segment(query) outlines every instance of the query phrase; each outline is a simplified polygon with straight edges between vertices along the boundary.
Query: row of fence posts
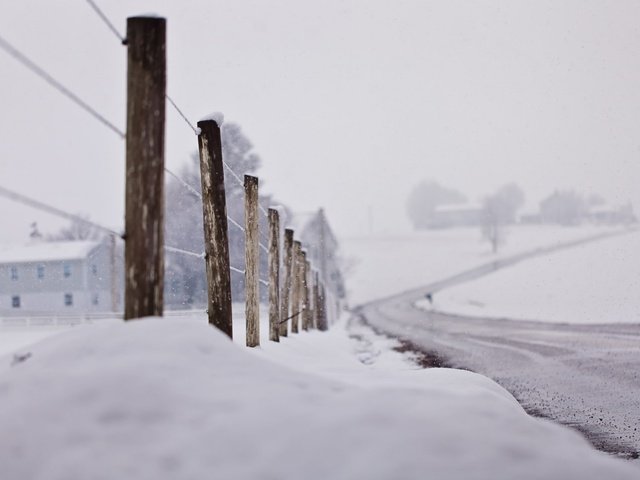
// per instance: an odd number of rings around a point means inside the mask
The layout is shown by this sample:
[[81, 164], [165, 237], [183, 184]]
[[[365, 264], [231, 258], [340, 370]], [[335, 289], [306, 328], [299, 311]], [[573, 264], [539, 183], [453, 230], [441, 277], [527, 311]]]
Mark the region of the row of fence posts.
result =
[[[164, 169], [166, 73], [166, 19], [154, 17], [130, 17], [127, 21], [128, 66], [127, 71], [126, 190], [125, 211], [125, 320], [143, 317], [163, 315], [164, 262]], [[300, 241], [294, 239], [294, 230], [285, 229], [282, 250], [280, 221], [278, 209], [268, 208], [269, 232], [269, 339], [278, 342], [280, 337], [292, 333], [315, 328], [325, 331], [328, 327], [325, 286], [317, 270], [310, 263]], [[208, 322], [229, 336], [233, 335], [231, 286], [226, 199], [220, 125], [216, 119], [206, 119], [197, 123], [202, 190], [206, 272], [208, 288]], [[260, 345], [259, 282], [258, 178], [245, 174], [245, 263], [247, 346]], [[320, 237], [321, 264], [324, 258], [324, 239]], [[284, 271], [281, 277], [281, 263]]]

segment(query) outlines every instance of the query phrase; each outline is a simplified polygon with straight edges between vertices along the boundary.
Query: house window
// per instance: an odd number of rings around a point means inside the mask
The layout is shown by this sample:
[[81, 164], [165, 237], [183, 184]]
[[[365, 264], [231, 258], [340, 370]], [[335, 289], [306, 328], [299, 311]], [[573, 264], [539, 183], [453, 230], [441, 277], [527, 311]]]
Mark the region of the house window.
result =
[[13, 296], [12, 297], [12, 307], [15, 308], [20, 308], [20, 297], [19, 295], [15, 295]]
[[38, 265], [37, 268], [37, 278], [39, 279], [43, 279], [45, 274], [45, 269], [44, 265]]
[[72, 306], [73, 304], [73, 295], [69, 293], [68, 293], [64, 295], [64, 302], [65, 306]]
[[71, 276], [71, 266], [68, 264], [64, 264], [63, 267], [63, 275], [66, 279], [67, 278]]
[[94, 293], [92, 297], [92, 304], [95, 306], [99, 305], [99, 295], [98, 293]]
[[92, 264], [91, 269], [93, 275], [96, 276], [97, 276], [98, 272], [98, 269], [96, 264]]
[[11, 279], [14, 280], [18, 280], [18, 271], [17, 267], [11, 267]]

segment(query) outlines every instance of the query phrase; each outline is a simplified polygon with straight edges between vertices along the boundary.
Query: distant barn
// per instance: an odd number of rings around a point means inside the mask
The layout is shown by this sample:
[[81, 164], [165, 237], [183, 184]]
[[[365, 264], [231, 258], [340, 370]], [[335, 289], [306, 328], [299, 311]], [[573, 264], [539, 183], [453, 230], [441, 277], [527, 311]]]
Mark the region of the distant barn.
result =
[[429, 228], [437, 229], [442, 228], [477, 226], [481, 224], [483, 216], [483, 209], [481, 205], [471, 204], [455, 204], [453, 205], [442, 205], [435, 208], [429, 220]]

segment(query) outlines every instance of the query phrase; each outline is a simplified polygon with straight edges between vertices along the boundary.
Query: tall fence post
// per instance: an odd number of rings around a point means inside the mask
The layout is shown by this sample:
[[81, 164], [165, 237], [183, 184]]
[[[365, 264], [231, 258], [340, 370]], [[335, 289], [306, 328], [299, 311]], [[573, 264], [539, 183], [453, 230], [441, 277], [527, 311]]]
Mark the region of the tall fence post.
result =
[[291, 312], [292, 319], [291, 328], [291, 333], [299, 333], [299, 321], [301, 314], [301, 296], [300, 273], [301, 244], [300, 241], [294, 241], [292, 256], [292, 289]]
[[258, 196], [259, 181], [256, 176], [244, 175], [245, 207], [245, 303], [246, 325], [246, 346], [251, 347], [260, 346], [259, 315], [259, 251]]
[[284, 236], [284, 261], [285, 275], [282, 287], [281, 304], [281, 308], [280, 329], [279, 334], [286, 337], [288, 334], [288, 327], [289, 307], [291, 291], [293, 254], [293, 243], [294, 231], [290, 229], [285, 229]]
[[312, 294], [311, 290], [312, 286], [312, 282], [310, 281], [311, 269], [310, 261], [305, 259], [304, 272], [304, 299], [306, 308], [305, 309], [305, 317], [306, 329], [308, 330], [313, 328], [313, 319]]
[[129, 17], [127, 23], [128, 56], [127, 73], [126, 187], [125, 212], [125, 291], [124, 320], [148, 316], [163, 316], [164, 266], [164, 164], [165, 130], [166, 62], [166, 22], [165, 18], [145, 17]]
[[269, 340], [279, 342], [280, 303], [280, 260], [279, 241], [280, 229], [279, 212], [275, 209], [270, 208], [268, 211], [269, 229]]
[[201, 120], [197, 125], [200, 130], [198, 138], [200, 161], [203, 208], [203, 217], [205, 252], [205, 260], [208, 288], [208, 322], [232, 338], [233, 334], [231, 298], [230, 263], [229, 256], [227, 215], [220, 127], [215, 120]]

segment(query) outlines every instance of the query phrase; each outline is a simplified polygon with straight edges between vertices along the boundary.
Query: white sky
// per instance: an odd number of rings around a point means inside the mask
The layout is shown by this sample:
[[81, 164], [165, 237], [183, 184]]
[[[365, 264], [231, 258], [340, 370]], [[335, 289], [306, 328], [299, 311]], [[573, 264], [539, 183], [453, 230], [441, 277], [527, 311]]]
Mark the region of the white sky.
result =
[[[191, 1], [95, 0], [123, 33], [127, 16], [154, 11], [168, 18], [168, 92], [194, 122], [212, 111], [224, 111], [226, 119], [240, 123], [263, 159], [262, 186], [295, 209], [308, 210], [324, 206], [338, 235], [366, 234], [371, 206], [375, 232], [409, 229], [404, 202], [412, 186], [425, 177], [462, 190], [474, 199], [511, 180], [523, 186], [531, 206], [555, 188], [575, 188], [586, 193], [599, 192], [613, 203], [631, 201], [640, 208], [640, 1], [425, 1], [260, 1]], [[0, 184], [116, 228], [123, 226], [124, 182], [124, 143], [117, 137], [0, 50]], [[0, 3], [0, 34], [124, 130], [125, 96], [126, 53], [84, 0], [25, 0]], [[32, 221], [37, 220], [42, 230], [53, 230], [60, 221], [0, 198], [0, 244], [25, 239]], [[197, 147], [196, 137], [168, 106], [167, 165], [176, 171]]]

